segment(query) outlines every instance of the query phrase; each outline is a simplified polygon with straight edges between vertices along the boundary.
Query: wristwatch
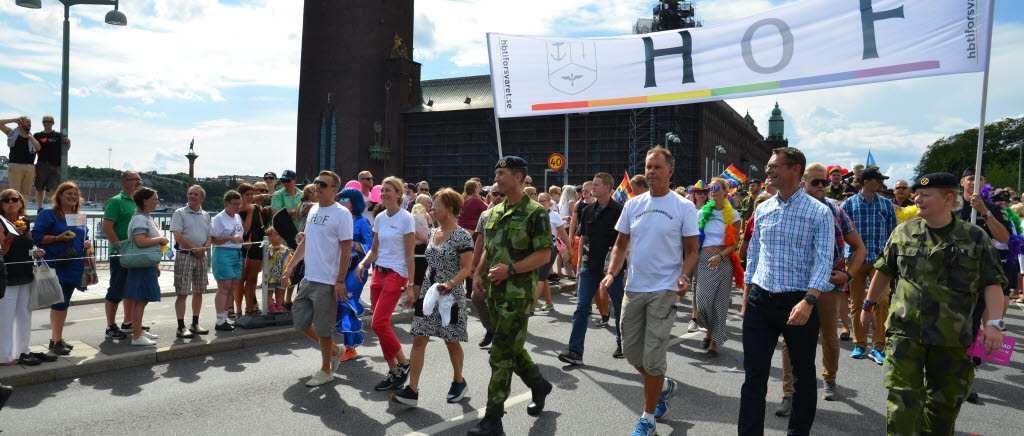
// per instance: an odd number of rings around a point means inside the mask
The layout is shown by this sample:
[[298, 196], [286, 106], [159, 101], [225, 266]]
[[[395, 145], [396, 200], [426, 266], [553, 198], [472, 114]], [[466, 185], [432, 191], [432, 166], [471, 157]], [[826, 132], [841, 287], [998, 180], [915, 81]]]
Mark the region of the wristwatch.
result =
[[803, 300], [811, 305], [816, 305], [817, 301], [818, 301], [818, 297], [810, 294], [808, 294], [803, 297]]
[[995, 327], [1000, 330], [1004, 330], [1005, 329], [1005, 325], [1003, 320], [1001, 319], [997, 319], [999, 320], [990, 320], [986, 322], [986, 326], [990, 326]]
[[515, 275], [516, 273], [514, 266], [514, 263], [510, 263], [508, 266], [508, 272], [509, 276]]
[[871, 300], [865, 300], [862, 306], [862, 310], [869, 313], [872, 312], [873, 307], [876, 305], [876, 302]]

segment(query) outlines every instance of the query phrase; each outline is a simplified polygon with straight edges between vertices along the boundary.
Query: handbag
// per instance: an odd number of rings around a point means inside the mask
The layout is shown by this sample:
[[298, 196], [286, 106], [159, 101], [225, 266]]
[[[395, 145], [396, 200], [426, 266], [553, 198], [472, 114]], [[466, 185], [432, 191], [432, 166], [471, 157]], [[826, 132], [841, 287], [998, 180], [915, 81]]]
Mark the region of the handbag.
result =
[[50, 268], [45, 262], [36, 260], [33, 264], [33, 271], [34, 279], [30, 286], [30, 306], [34, 309], [41, 309], [49, 307], [55, 304], [59, 304], [64, 302], [64, 297], [62, 289], [54, 269]]
[[84, 290], [89, 286], [98, 284], [98, 276], [95, 269], [94, 263], [92, 259], [86, 259], [79, 289]]
[[143, 248], [138, 247], [133, 239], [130, 239], [121, 246], [119, 262], [122, 268], [143, 268], [154, 267], [158, 265], [162, 258], [161, 246], [157, 245]]

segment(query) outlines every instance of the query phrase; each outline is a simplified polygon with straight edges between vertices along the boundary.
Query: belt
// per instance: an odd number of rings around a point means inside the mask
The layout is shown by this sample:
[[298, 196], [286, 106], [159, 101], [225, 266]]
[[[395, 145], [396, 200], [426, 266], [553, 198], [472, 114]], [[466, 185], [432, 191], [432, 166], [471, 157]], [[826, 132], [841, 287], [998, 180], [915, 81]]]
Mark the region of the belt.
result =
[[794, 298], [798, 296], [802, 298], [806, 293], [806, 291], [791, 291], [773, 292], [766, 289], [760, 286], [755, 284], [751, 284], [752, 290], [762, 294], [768, 297], [769, 299], [776, 298], [783, 299], [781, 298], [790, 299]]

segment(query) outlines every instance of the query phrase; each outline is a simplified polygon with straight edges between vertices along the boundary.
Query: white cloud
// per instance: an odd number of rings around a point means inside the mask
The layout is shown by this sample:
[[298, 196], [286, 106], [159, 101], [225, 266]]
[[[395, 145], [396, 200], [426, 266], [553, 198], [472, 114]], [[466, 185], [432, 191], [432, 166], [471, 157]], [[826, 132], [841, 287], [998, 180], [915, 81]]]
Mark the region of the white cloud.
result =
[[166, 113], [143, 110], [133, 106], [115, 105], [112, 109], [113, 111], [136, 118], [155, 119], [167, 117]]
[[23, 77], [32, 81], [37, 82], [45, 82], [45, 80], [41, 77], [37, 75], [21, 71], [17, 72]]
[[[225, 89], [251, 85], [297, 88], [302, 6], [296, 0], [273, 0], [237, 5], [226, 5], [213, 0], [148, 0], [121, 3], [121, 9], [129, 19], [129, 26], [121, 27], [101, 24], [106, 7], [75, 7], [72, 16], [72, 84], [78, 96], [99, 95], [136, 99], [152, 104], [156, 99], [203, 100], [222, 101]], [[0, 34], [0, 47], [5, 47], [5, 55], [0, 60], [0, 66], [37, 73], [60, 72], [61, 49], [59, 8], [48, 4], [37, 11], [12, 6], [12, 2], [2, 1], [0, 9], [0, 20], [6, 27]]]

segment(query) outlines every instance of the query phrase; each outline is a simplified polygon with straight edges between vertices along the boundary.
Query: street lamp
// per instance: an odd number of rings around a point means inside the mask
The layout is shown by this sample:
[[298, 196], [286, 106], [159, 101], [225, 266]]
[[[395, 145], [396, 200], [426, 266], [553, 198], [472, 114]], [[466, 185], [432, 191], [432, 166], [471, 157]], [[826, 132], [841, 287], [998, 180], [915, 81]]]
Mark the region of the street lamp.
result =
[[[59, 0], [64, 6], [63, 38], [62, 75], [61, 102], [60, 132], [66, 139], [68, 134], [68, 106], [69, 84], [69, 59], [70, 37], [70, 24], [69, 19], [70, 7], [81, 4], [92, 5], [103, 5], [115, 7], [105, 15], [105, 22], [110, 25], [123, 26], [127, 24], [127, 17], [118, 10], [119, 0]], [[67, 147], [61, 144], [61, 179], [67, 179]], [[38, 9], [42, 7], [41, 0], [16, 0], [16, 5], [31, 9]]]

